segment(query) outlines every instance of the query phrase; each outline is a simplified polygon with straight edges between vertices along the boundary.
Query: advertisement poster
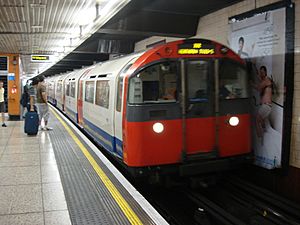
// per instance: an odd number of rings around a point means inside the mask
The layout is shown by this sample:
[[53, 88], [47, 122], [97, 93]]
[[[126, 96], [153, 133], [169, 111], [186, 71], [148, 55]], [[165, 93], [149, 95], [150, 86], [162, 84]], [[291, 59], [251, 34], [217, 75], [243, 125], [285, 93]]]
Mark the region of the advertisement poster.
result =
[[285, 62], [285, 56], [286, 42], [285, 38], [286, 30], [285, 26], [286, 16], [286, 11], [284, 7], [279, 9], [263, 12], [241, 20], [231, 19], [229, 22], [230, 26], [229, 43], [231, 48], [247, 61], [252, 63], [250, 67], [251, 74], [250, 74], [253, 111], [252, 131], [253, 146], [255, 157], [255, 164], [268, 169], [281, 168], [283, 124], [284, 98]]

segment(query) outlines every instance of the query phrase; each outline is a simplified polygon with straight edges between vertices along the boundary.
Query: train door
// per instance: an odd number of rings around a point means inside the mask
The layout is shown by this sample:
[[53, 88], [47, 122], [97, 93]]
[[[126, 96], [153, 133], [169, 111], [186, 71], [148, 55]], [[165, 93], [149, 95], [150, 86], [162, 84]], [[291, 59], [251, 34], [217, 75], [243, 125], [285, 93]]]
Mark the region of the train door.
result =
[[216, 157], [216, 126], [214, 96], [214, 65], [212, 60], [196, 59], [180, 60], [180, 78], [182, 96], [181, 101], [183, 137], [183, 158], [191, 159], [197, 157]]
[[83, 105], [83, 80], [79, 78], [78, 84], [78, 88], [77, 103], [78, 122], [78, 123], [82, 128], [83, 126], [83, 107], [82, 109]]
[[82, 128], [83, 126], [83, 81], [84, 79], [92, 68], [91, 68], [84, 71], [81, 76], [79, 76], [77, 84], [78, 84], [77, 91], [77, 114], [78, 118], [77, 118], [78, 123]]
[[115, 83], [115, 88], [117, 92], [116, 95], [114, 115], [114, 131], [115, 137], [114, 135], [115, 140], [114, 141], [116, 153], [122, 158], [123, 158], [123, 142], [122, 137], [123, 133], [122, 122], [122, 109], [124, 94], [123, 85], [124, 87], [124, 77], [129, 68], [131, 67], [133, 63], [137, 58], [136, 56], [135, 58], [131, 59], [123, 68], [116, 78]]
[[251, 121], [250, 116], [250, 103], [247, 72], [245, 67], [238, 63], [228, 59], [220, 59], [216, 62], [218, 73], [218, 119], [219, 123], [218, 130], [218, 152], [221, 157], [231, 156], [234, 155], [248, 153], [251, 151], [250, 134]]

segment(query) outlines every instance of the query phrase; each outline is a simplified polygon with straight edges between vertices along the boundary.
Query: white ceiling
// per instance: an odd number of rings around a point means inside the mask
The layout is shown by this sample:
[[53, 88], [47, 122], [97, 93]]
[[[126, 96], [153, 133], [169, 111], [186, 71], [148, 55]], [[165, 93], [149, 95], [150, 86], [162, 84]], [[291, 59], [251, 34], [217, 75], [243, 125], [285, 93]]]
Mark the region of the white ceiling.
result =
[[[86, 39], [95, 32], [116, 13], [127, 4], [131, 0], [0, 0], [0, 52], [9, 53], [20, 53], [23, 71], [23, 73], [29, 76], [36, 75], [42, 72], [82, 43]], [[43, 54], [50, 55], [51, 63], [43, 63], [31, 62], [31, 54]], [[96, 3], [98, 6], [98, 15], [96, 18]]]

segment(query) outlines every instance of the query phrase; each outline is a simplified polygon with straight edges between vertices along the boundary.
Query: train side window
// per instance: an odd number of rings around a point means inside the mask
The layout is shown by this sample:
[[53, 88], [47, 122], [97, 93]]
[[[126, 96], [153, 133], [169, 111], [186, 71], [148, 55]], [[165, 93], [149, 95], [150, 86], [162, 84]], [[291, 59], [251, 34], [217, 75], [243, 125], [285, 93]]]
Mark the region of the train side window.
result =
[[175, 103], [177, 100], [177, 67], [176, 62], [171, 62], [169, 61], [156, 64], [148, 67], [142, 71], [134, 77], [130, 79], [129, 90], [129, 103], [137, 104], [138, 103]]
[[70, 85], [70, 96], [74, 98], [75, 98], [75, 82], [71, 82]]
[[100, 106], [108, 109], [109, 107], [109, 93], [110, 89], [109, 85], [109, 81], [102, 81], [98, 80], [96, 86], [96, 105], [98, 105]]
[[187, 62], [187, 76], [188, 94], [188, 98], [190, 102], [207, 102], [208, 100], [208, 81], [209, 65], [208, 61], [200, 60], [192, 60]]
[[94, 103], [94, 81], [87, 81], [85, 84], [85, 101], [87, 102]]
[[60, 82], [57, 83], [57, 87], [56, 91], [59, 93], [61, 93], [62, 89], [62, 83]]
[[66, 85], [66, 96], [70, 96], [69, 91], [70, 93], [70, 83], [69, 83], [67, 84]]

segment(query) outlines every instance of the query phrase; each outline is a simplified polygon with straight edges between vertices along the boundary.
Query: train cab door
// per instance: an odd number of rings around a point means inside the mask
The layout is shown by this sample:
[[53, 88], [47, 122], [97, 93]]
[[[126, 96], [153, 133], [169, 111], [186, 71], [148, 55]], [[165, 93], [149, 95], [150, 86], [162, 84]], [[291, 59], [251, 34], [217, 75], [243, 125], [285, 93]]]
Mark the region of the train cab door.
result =
[[216, 157], [216, 122], [215, 115], [214, 92], [214, 63], [212, 60], [198, 59], [185, 59], [180, 61], [180, 72], [181, 98], [180, 102], [182, 111], [183, 143], [183, 147], [182, 151], [183, 159], [194, 159]]
[[216, 99], [218, 107], [216, 111], [218, 112], [218, 153], [220, 157], [225, 157], [242, 154], [250, 153], [251, 149], [251, 133], [250, 129], [251, 125], [250, 110], [251, 103], [249, 98], [248, 75], [246, 69], [243, 65], [228, 59], [220, 59], [216, 61], [216, 68], [218, 76], [216, 87], [218, 97]]

